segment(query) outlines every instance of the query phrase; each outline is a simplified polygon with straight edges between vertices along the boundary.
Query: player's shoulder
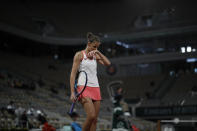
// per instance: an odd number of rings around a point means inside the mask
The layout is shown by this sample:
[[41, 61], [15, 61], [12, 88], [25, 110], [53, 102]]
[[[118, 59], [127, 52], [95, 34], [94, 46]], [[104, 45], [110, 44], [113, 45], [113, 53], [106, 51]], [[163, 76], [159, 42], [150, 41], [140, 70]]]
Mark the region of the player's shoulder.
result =
[[75, 54], [75, 57], [81, 59], [83, 56], [82, 52], [83, 50], [79, 51], [78, 50]]
[[81, 56], [83, 51], [84, 50], [79, 50], [81, 51], [77, 51], [75, 54], [75, 56]]

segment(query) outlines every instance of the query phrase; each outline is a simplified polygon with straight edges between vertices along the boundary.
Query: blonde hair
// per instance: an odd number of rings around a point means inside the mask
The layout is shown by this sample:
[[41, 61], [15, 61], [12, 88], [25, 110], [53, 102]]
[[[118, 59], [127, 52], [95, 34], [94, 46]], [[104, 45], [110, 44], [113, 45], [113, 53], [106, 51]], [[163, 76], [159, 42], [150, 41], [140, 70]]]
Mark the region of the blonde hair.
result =
[[90, 32], [87, 33], [87, 38], [88, 42], [92, 43], [95, 42], [100, 42], [100, 38], [97, 36]]

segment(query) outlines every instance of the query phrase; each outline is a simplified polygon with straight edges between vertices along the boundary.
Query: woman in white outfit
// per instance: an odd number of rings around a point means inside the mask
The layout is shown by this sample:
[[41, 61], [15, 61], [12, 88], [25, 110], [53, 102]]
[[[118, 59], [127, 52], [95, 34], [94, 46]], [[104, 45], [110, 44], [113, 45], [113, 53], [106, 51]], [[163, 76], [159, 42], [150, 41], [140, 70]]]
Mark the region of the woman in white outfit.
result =
[[[100, 44], [100, 40], [99, 37], [91, 33], [87, 33], [87, 40], [88, 40], [86, 48], [84, 50], [76, 52], [73, 62], [72, 69], [70, 77], [70, 84], [71, 94], [70, 98], [72, 102], [75, 100], [75, 96], [74, 87], [75, 79], [77, 72], [82, 70], [86, 72], [87, 74], [88, 80], [86, 89], [84, 91], [80, 97], [79, 100], [83, 106], [84, 109], [86, 113], [86, 119], [84, 123], [83, 124], [82, 130], [85, 131], [96, 131], [96, 127], [97, 119], [99, 113], [101, 97], [99, 84], [97, 76], [97, 63], [99, 63], [103, 65], [108, 66], [111, 64], [107, 57], [103, 55], [100, 51], [97, 50]], [[77, 90], [80, 91], [83, 87], [84, 82], [84, 77], [82, 74], [78, 79]]]

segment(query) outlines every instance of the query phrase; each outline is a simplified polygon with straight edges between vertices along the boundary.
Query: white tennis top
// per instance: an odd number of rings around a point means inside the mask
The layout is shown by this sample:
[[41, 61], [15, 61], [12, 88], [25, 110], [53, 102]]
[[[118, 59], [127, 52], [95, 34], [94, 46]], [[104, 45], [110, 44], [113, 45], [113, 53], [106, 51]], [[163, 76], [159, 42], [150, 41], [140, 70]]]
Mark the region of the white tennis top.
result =
[[[90, 87], [99, 87], [99, 85], [97, 75], [97, 62], [95, 57], [92, 58], [94, 59], [91, 59], [87, 58], [85, 51], [82, 51], [83, 58], [81, 62], [79, 67], [79, 71], [85, 71], [87, 74], [88, 79], [87, 86]], [[84, 86], [85, 82], [85, 75], [84, 73], [80, 73], [78, 78], [78, 82], [77, 85], [80, 86]]]

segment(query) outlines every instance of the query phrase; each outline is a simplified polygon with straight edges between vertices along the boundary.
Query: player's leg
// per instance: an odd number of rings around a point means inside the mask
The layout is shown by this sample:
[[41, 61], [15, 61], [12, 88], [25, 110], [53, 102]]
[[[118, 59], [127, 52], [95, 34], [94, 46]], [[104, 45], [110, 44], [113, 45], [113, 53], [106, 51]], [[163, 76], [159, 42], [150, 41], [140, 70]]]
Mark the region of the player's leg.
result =
[[98, 114], [99, 116], [100, 105], [100, 101], [93, 101], [94, 106], [95, 110], [95, 114], [96, 114], [94, 121], [93, 121], [90, 129], [92, 129], [89, 131], [96, 131], [97, 120]]
[[86, 97], [84, 98], [83, 99], [82, 97], [81, 102], [86, 113], [86, 119], [84, 123], [83, 124], [82, 131], [90, 131], [90, 130], [92, 123], [96, 118], [95, 108], [93, 102], [90, 98]]

